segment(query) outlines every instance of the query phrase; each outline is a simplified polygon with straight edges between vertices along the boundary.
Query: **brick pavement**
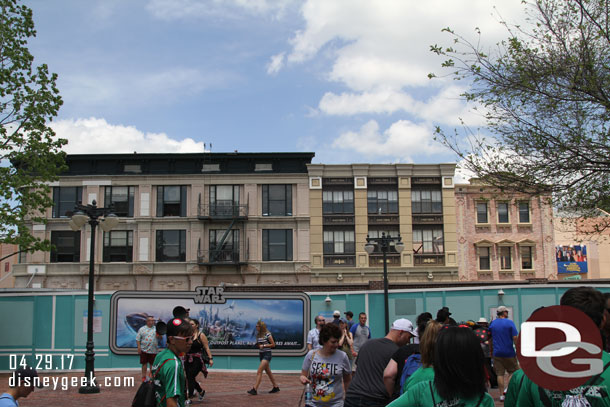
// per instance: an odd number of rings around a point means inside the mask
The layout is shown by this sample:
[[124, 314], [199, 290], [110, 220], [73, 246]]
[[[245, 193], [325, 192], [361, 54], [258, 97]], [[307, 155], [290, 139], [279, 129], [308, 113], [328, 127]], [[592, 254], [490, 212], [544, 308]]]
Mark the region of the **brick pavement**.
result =
[[[255, 380], [255, 373], [239, 373], [216, 371], [211, 369], [208, 378], [202, 381], [202, 386], [206, 391], [205, 399], [201, 402], [195, 401], [192, 406], [199, 407], [211, 406], [218, 407], [272, 407], [297, 406], [302, 393], [302, 387], [298, 381], [298, 374], [274, 374], [281, 390], [275, 394], [267, 394], [272, 386], [265, 375], [257, 396], [251, 396], [245, 393], [252, 387]], [[25, 399], [19, 399], [20, 407], [72, 407], [93, 406], [97, 407], [114, 406], [122, 406], [129, 407], [139, 384], [139, 372], [122, 370], [111, 372], [96, 372], [98, 383], [102, 384], [106, 379], [123, 381], [126, 377], [134, 377], [135, 387], [121, 387], [102, 388], [99, 394], [82, 395], [78, 393], [78, 387], [71, 387], [66, 390], [49, 388], [38, 389]], [[5, 392], [8, 387], [9, 374], [0, 374], [0, 393]], [[62, 377], [83, 377], [83, 372], [78, 373], [56, 374], [60, 381]], [[491, 393], [496, 401], [496, 406], [500, 407], [504, 404], [498, 401], [498, 391], [493, 389]]]

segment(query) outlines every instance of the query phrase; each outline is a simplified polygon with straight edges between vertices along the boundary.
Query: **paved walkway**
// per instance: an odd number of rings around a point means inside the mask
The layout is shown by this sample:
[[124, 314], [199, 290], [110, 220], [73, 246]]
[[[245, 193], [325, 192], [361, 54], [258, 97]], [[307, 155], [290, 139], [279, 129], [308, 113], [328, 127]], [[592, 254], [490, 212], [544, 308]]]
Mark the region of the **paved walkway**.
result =
[[[255, 373], [235, 373], [215, 371], [211, 369], [208, 378], [201, 381], [203, 387], [206, 391], [205, 399], [201, 402], [195, 401], [191, 406], [237, 407], [245, 406], [252, 407], [298, 407], [303, 388], [298, 381], [298, 374], [275, 374], [281, 391], [272, 395], [267, 393], [272, 386], [265, 375], [257, 396], [251, 396], [245, 393], [252, 387], [255, 380]], [[38, 389], [25, 399], [19, 399], [20, 407], [45, 407], [122, 406], [129, 407], [139, 384], [140, 374], [133, 371], [115, 371], [113, 372], [98, 372], [96, 376], [100, 386], [108, 380], [112, 383], [117, 380], [118, 387], [102, 387], [100, 394], [78, 394], [78, 387], [70, 387], [66, 390], [61, 389], [61, 382], [73, 378], [81, 379], [83, 373], [58, 374], [53, 376], [59, 380], [58, 389], [48, 388]], [[9, 374], [0, 374], [0, 393], [5, 392], [8, 387]], [[129, 387], [122, 385], [126, 378], [134, 378], [135, 386]], [[496, 406], [504, 406], [498, 399], [498, 390], [492, 390], [492, 395], [496, 401]]]

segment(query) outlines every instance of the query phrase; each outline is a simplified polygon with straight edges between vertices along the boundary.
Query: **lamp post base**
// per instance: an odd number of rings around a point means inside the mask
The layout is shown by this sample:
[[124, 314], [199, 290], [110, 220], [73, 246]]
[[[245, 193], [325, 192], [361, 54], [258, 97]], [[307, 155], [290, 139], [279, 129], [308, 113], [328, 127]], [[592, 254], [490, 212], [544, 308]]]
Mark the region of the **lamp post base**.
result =
[[100, 388], [96, 385], [89, 385], [87, 386], [83, 386], [79, 388], [79, 393], [82, 394], [91, 394], [100, 393]]

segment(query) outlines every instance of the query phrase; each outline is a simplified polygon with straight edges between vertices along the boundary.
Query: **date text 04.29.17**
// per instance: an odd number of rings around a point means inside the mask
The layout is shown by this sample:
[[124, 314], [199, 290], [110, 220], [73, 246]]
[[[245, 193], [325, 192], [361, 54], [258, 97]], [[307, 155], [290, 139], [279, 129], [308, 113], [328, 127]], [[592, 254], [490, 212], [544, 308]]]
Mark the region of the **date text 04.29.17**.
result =
[[70, 370], [72, 367], [74, 359], [74, 355], [70, 354], [35, 354], [30, 355], [18, 354], [9, 354], [9, 369], [14, 370], [20, 367], [31, 367], [37, 370]]

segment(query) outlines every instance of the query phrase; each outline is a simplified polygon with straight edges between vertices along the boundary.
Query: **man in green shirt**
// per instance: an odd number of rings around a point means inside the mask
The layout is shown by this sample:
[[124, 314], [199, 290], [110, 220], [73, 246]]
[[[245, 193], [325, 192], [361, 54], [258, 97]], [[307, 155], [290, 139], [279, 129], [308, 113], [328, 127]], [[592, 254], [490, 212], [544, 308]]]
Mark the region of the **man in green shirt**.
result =
[[[550, 407], [573, 406], [610, 407], [610, 369], [606, 367], [610, 364], [610, 355], [603, 350], [602, 355], [604, 371], [600, 374], [591, 378], [588, 382], [583, 385], [567, 391], [553, 391], [541, 388], [525, 376], [516, 404], [520, 407]], [[590, 287], [574, 287], [565, 292], [560, 301], [560, 305], [571, 306], [582, 311], [593, 320], [596, 325], [601, 328], [604, 323], [604, 314], [606, 301], [601, 292]]]
[[186, 396], [186, 380], [183, 365], [179, 355], [185, 354], [190, 348], [193, 340], [192, 326], [186, 321], [180, 318], [175, 318], [167, 322], [167, 348], [157, 355], [152, 367], [157, 405], [161, 407], [185, 407]]

